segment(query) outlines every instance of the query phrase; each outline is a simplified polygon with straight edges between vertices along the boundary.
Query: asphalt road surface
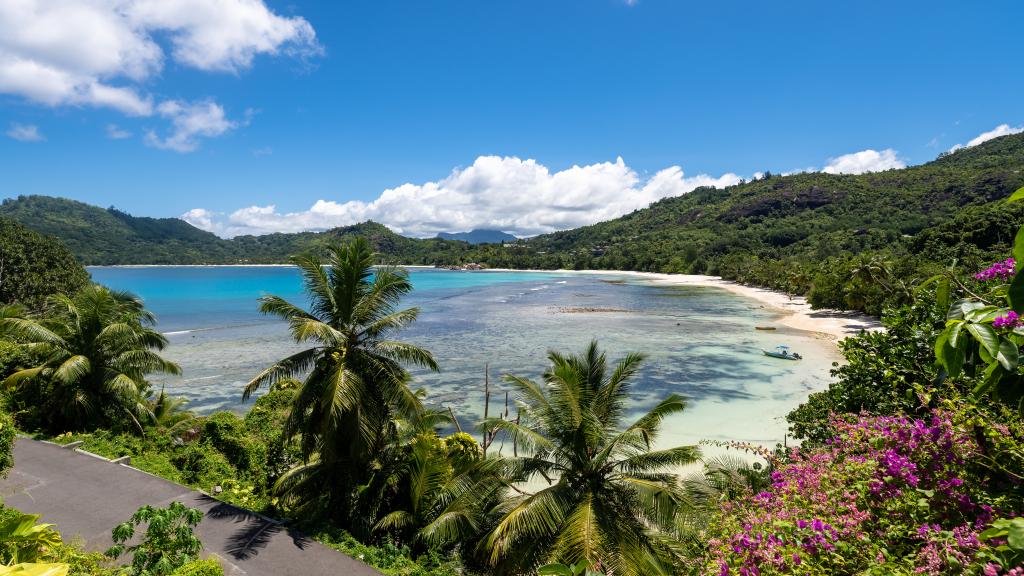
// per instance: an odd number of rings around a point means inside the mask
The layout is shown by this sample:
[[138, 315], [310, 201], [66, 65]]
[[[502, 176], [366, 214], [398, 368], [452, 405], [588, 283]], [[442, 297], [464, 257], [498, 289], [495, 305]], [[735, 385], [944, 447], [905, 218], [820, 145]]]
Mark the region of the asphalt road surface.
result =
[[204, 494], [135, 469], [43, 442], [19, 438], [14, 449], [15, 465], [6, 479], [0, 479], [0, 498], [7, 505], [27, 513], [42, 514], [41, 521], [55, 524], [66, 542], [80, 537], [88, 550], [104, 551], [112, 544], [110, 536], [114, 526], [128, 519], [142, 505], [166, 506], [175, 501], [203, 511], [205, 516], [195, 532], [204, 544], [203, 556], [216, 556], [229, 576], [318, 576], [380, 576], [379, 572], [353, 558], [330, 549], [264, 517], [220, 502]]

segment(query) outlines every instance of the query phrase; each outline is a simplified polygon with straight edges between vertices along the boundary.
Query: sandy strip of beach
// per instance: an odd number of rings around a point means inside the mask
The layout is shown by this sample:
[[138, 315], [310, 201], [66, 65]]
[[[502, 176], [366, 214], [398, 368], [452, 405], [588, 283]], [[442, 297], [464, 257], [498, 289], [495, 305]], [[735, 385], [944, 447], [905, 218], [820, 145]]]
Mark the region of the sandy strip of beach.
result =
[[660, 284], [684, 286], [717, 287], [757, 301], [779, 312], [778, 324], [792, 328], [822, 334], [836, 341], [859, 334], [862, 330], [873, 331], [883, 329], [879, 319], [855, 312], [826, 309], [813, 309], [804, 297], [792, 296], [767, 289], [743, 285], [714, 276], [653, 273], [645, 272], [598, 270], [561, 270], [557, 272], [611, 276], [625, 276]]
[[796, 329], [826, 334], [838, 340], [858, 334], [863, 330], [871, 331], [883, 329], [879, 319], [855, 312], [826, 309], [814, 310], [804, 297], [797, 297], [766, 289], [743, 285], [712, 276], [660, 274], [654, 273], [626, 273], [649, 279], [656, 283], [694, 286], [719, 287], [739, 295], [754, 299], [781, 312], [777, 323]]

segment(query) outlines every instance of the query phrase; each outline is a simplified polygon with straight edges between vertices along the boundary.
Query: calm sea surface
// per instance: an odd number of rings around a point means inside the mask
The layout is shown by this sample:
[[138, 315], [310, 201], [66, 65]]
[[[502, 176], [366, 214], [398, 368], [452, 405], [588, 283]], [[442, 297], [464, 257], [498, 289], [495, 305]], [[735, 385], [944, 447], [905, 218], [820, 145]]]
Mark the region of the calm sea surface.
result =
[[[417, 385], [427, 389], [429, 404], [452, 408], [466, 429], [482, 414], [484, 366], [490, 364], [492, 388], [500, 389], [505, 372], [538, 379], [545, 365], [547, 350], [578, 351], [595, 337], [613, 360], [630, 351], [643, 351], [649, 357], [633, 391], [637, 413], [674, 391], [691, 399], [686, 414], [673, 418], [666, 426], [665, 442], [694, 442], [701, 439], [734, 439], [770, 444], [781, 441], [786, 427], [782, 417], [811, 392], [826, 387], [830, 363], [837, 358], [834, 345], [806, 333], [783, 328], [771, 333], [754, 331], [754, 325], [770, 324], [776, 314], [761, 305], [718, 288], [676, 287], [648, 284], [633, 277], [534, 272], [463, 272], [414, 268], [410, 271], [415, 290], [402, 304], [421, 307], [421, 317], [403, 337], [432, 351], [441, 365], [441, 373], [415, 372]], [[289, 337], [285, 322], [258, 314], [257, 297], [273, 293], [305, 306], [298, 270], [288, 267], [90, 267], [93, 279], [105, 285], [135, 292], [158, 317], [158, 328], [171, 340], [165, 356], [181, 364], [184, 372], [181, 377], [153, 377], [154, 383], [190, 400], [189, 407], [200, 412], [247, 409], [240, 396], [245, 383], [270, 363], [300, 349]], [[808, 358], [800, 363], [763, 357], [760, 349], [786, 343]], [[492, 414], [505, 401], [502, 392], [493, 393]]]

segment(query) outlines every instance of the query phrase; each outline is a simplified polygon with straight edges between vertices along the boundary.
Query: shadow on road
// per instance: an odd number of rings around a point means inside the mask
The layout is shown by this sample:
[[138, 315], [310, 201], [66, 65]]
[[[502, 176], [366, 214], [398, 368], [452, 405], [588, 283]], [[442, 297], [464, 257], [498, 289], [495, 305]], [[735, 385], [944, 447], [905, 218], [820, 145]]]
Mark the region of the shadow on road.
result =
[[212, 519], [232, 522], [239, 525], [237, 530], [228, 536], [228, 543], [225, 552], [236, 560], [247, 560], [256, 556], [271, 540], [277, 534], [285, 530], [298, 549], [305, 549], [311, 541], [308, 537], [279, 523], [254, 513], [219, 501], [209, 496], [202, 496], [202, 502], [209, 506], [206, 515]]

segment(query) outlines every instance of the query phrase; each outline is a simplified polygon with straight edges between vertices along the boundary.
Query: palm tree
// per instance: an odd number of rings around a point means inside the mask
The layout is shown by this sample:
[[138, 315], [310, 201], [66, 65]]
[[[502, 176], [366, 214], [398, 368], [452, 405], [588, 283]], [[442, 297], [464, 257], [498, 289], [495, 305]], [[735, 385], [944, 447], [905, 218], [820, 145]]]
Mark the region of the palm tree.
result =
[[860, 283], [866, 286], [881, 286], [884, 290], [889, 290], [889, 280], [892, 276], [890, 264], [882, 258], [876, 255], [867, 256], [861, 255], [854, 263], [854, 265], [850, 272], [849, 278], [850, 282]]
[[43, 411], [50, 419], [49, 425], [55, 429], [79, 429], [128, 421], [141, 433], [143, 422], [151, 420], [153, 415], [146, 402], [147, 383], [145, 376], [155, 372], [181, 374], [178, 365], [163, 359], [156, 353], [167, 345], [167, 339], [152, 328], [156, 320], [137, 297], [127, 292], [117, 291], [98, 285], [90, 285], [71, 297], [56, 295], [49, 299], [47, 311], [41, 318], [33, 318], [9, 307], [0, 313], [0, 333], [21, 342], [41, 361], [39, 365], [16, 372], [3, 381], [6, 387], [35, 386], [44, 403]]
[[247, 398], [260, 388], [287, 378], [302, 378], [284, 431], [288, 438], [299, 436], [303, 463], [286, 473], [276, 484], [275, 491], [300, 508], [311, 508], [321, 503], [324, 494], [328, 512], [365, 534], [372, 527], [377, 503], [359, 499], [378, 466], [377, 458], [397, 434], [395, 417], [411, 418], [422, 409], [420, 400], [408, 387], [410, 377], [404, 366], [408, 364], [438, 370], [432, 354], [421, 348], [391, 338], [417, 318], [418, 308], [395, 310], [399, 300], [413, 288], [405, 271], [392, 267], [374, 268], [374, 255], [365, 239], [359, 239], [329, 247], [327, 262], [312, 254], [293, 257], [292, 262], [300, 268], [311, 303], [308, 311], [277, 296], [261, 297], [260, 312], [285, 318], [297, 343], [313, 343], [311, 347], [283, 359], [261, 372], [246, 387], [242, 397]]
[[[526, 456], [503, 459], [519, 495], [498, 505], [496, 524], [480, 545], [496, 574], [525, 574], [548, 562], [571, 564], [586, 561], [595, 569], [614, 575], [657, 575], [674, 573], [669, 565], [674, 542], [670, 535], [685, 500], [675, 469], [698, 460], [700, 451], [692, 445], [653, 451], [652, 446], [664, 418], [686, 408], [683, 397], [673, 394], [628, 426], [624, 424], [631, 384], [644, 356], [630, 353], [609, 373], [605, 355], [593, 341], [582, 355], [549, 354], [551, 365], [544, 374], [545, 386], [510, 374], [506, 380], [520, 392], [521, 421], [494, 419], [484, 423], [505, 433]], [[522, 488], [543, 481], [547, 486], [533, 493]]]
[[160, 428], [171, 429], [179, 427], [182, 423], [189, 422], [195, 419], [195, 415], [184, 407], [189, 401], [184, 398], [180, 398], [172, 397], [166, 394], [164, 387], [162, 387], [159, 393], [154, 399], [150, 400], [148, 406], [153, 415], [153, 423]]
[[377, 532], [396, 535], [400, 541], [409, 542], [420, 552], [431, 548], [446, 549], [478, 537], [489, 503], [494, 503], [502, 486], [498, 478], [479, 465], [482, 455], [480, 447], [472, 437], [464, 433], [459, 433], [442, 439], [432, 430], [413, 437], [394, 461], [394, 470], [387, 482], [398, 489], [391, 497], [391, 511], [382, 517], [373, 529]]

